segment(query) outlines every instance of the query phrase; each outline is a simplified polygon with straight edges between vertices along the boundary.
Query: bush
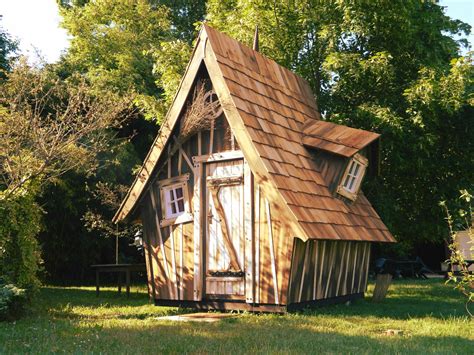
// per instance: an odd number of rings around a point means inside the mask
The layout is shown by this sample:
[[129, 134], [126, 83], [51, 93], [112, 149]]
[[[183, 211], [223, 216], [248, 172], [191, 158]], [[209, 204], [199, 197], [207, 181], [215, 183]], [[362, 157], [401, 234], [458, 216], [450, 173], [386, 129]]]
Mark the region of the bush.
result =
[[27, 294], [26, 290], [17, 287], [11, 284], [0, 284], [0, 321], [17, 319], [23, 312], [27, 303]]
[[41, 260], [38, 243], [36, 237], [40, 230], [41, 210], [32, 196], [26, 194], [22, 196], [18, 196], [13, 199], [0, 199], [0, 273], [4, 284], [11, 284], [15, 285], [21, 289], [25, 289], [28, 297], [32, 296], [39, 286], [38, 273]]
[[[449, 242], [450, 258], [448, 262], [451, 266], [451, 270], [448, 274], [448, 282], [454, 282], [454, 288], [460, 291], [466, 298], [466, 310], [472, 318], [473, 314], [468, 307], [474, 303], [474, 275], [470, 272], [468, 264], [460, 250], [457, 240], [457, 234], [456, 230], [466, 230], [470, 239], [470, 252], [474, 250], [474, 219], [474, 212], [471, 201], [474, 196], [466, 190], [460, 190], [461, 195], [459, 200], [465, 204], [466, 209], [462, 208], [458, 210], [457, 216], [453, 216], [447, 206], [445, 200], [439, 204], [444, 208], [446, 215], [446, 219], [448, 223], [450, 237]], [[456, 266], [460, 271], [453, 272]]]

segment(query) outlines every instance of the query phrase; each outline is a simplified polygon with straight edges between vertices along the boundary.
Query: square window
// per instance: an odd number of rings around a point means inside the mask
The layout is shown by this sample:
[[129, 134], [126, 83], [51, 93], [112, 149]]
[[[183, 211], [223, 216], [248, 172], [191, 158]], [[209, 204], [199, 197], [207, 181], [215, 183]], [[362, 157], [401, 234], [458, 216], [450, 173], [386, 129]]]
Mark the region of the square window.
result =
[[161, 189], [164, 191], [165, 199], [163, 209], [165, 219], [168, 219], [177, 217], [185, 212], [185, 205], [184, 189], [186, 185], [180, 184], [173, 184], [175, 185], [166, 186]]
[[173, 224], [188, 222], [192, 220], [192, 216], [190, 212], [188, 196], [188, 190], [187, 181], [189, 177], [189, 173], [185, 175], [171, 178], [159, 181], [158, 183], [160, 187], [161, 201], [161, 207], [163, 219], [160, 221], [161, 226], [165, 226]]

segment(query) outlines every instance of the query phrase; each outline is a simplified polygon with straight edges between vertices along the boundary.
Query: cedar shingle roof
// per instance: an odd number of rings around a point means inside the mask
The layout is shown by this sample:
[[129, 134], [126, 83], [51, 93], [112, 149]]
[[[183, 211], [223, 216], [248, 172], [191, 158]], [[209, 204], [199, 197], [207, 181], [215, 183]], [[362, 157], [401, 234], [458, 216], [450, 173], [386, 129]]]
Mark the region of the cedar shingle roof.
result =
[[[343, 146], [345, 150], [336, 150], [347, 157], [350, 149], [360, 149], [378, 137], [378, 134], [320, 121], [320, 117], [314, 97], [306, 81], [261, 54], [222, 34], [206, 26], [212, 48], [233, 100], [263, 162], [289, 207], [309, 238], [375, 241], [394, 241], [393, 237], [364, 195], [360, 195], [354, 203], [349, 204], [333, 196], [312, 159], [310, 152], [303, 146], [304, 138], [315, 136], [326, 137], [321, 132], [329, 127], [330, 138], [340, 138], [339, 146]], [[355, 132], [355, 137], [350, 136]]]
[[[283, 201], [286, 206], [285, 211], [291, 219], [296, 221], [299, 231], [305, 235], [295, 235], [304, 240], [313, 239], [351, 240], [392, 242], [395, 240], [362, 192], [354, 203], [347, 203], [333, 196], [309, 152], [302, 143], [305, 137], [304, 127], [311, 133], [312, 126], [318, 122], [320, 117], [314, 97], [306, 81], [273, 61], [204, 24], [203, 30], [206, 38], [204, 42], [205, 52], [205, 63], [212, 63], [213, 68], [208, 68], [212, 82], [224, 82], [226, 87], [217, 92], [221, 102], [229, 96], [231, 101], [223, 104], [224, 113], [230, 118], [229, 103], [238, 111], [237, 122], [229, 119], [229, 123], [244, 154], [252, 169], [252, 164], [264, 167], [262, 179], [269, 182], [278, 201]], [[134, 185], [122, 205], [128, 209], [118, 211], [114, 220], [119, 220], [126, 217], [136, 203], [144, 188], [146, 182], [142, 178], [139, 183], [140, 189], [134, 191]], [[244, 139], [250, 138], [251, 148], [239, 142], [240, 135], [245, 135]], [[248, 158], [249, 152], [258, 154], [258, 161]], [[164, 145], [160, 143], [159, 151], [149, 155], [159, 156]], [[167, 137], [161, 134], [156, 140], [165, 141]], [[348, 142], [350, 138], [345, 138], [344, 142]], [[242, 124], [245, 132], [241, 132]], [[172, 127], [165, 131], [170, 132]]]
[[302, 143], [307, 146], [323, 150], [349, 158], [381, 136], [379, 134], [372, 132], [340, 125], [325, 121], [313, 121], [308, 121], [303, 130], [303, 136]]

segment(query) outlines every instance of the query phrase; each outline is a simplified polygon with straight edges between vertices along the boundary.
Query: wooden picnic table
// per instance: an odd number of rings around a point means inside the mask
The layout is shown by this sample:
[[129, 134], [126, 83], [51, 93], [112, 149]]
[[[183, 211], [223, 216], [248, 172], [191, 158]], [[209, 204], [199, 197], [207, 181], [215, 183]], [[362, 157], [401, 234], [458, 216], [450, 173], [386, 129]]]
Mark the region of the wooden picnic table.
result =
[[129, 297], [130, 291], [130, 276], [131, 272], [141, 272], [146, 271], [146, 264], [96, 264], [91, 266], [91, 268], [95, 269], [96, 275], [96, 295], [99, 296], [100, 286], [100, 273], [118, 273], [118, 293], [121, 293], [121, 289], [122, 285], [121, 280], [122, 273], [125, 273], [125, 282], [127, 297]]

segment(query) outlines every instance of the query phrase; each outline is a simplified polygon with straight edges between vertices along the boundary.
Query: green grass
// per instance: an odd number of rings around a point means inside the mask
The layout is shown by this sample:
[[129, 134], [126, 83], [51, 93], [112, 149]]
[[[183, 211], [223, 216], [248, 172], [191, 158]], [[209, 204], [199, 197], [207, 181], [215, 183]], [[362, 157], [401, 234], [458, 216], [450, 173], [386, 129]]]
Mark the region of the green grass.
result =
[[[158, 316], [182, 313], [180, 309], [157, 307], [149, 304], [145, 290], [134, 288], [130, 299], [118, 294], [111, 288], [106, 289], [98, 299], [92, 287], [73, 288], [43, 287], [33, 309], [25, 318], [13, 323], [0, 323], [0, 353], [43, 353], [47, 352], [102, 353], [216, 353], [274, 353], [474, 353], [473, 322], [466, 316], [462, 297], [440, 280], [394, 282], [386, 299], [378, 304], [371, 303], [370, 299], [360, 300], [349, 306], [344, 305], [332, 306], [304, 312], [283, 315], [265, 314], [259, 315], [244, 313], [217, 323], [187, 323], [156, 320]], [[403, 335], [388, 336], [383, 333], [388, 329], [403, 330]], [[367, 296], [371, 295], [371, 285]]]

